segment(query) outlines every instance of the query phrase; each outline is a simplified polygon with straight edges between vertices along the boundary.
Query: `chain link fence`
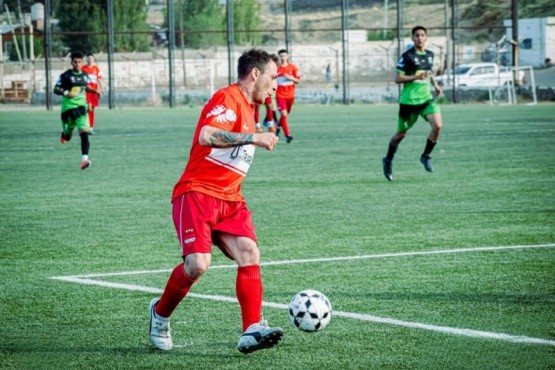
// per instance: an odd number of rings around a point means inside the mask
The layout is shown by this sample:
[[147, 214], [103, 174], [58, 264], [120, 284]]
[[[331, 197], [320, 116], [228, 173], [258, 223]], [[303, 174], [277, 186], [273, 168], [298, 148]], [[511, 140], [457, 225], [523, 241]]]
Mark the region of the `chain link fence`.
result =
[[[104, 77], [104, 93], [100, 104], [111, 106], [176, 106], [202, 104], [216, 90], [234, 81], [236, 77], [236, 61], [243, 50], [256, 46], [273, 53], [288, 48], [292, 61], [301, 69], [302, 79], [298, 89], [297, 101], [323, 104], [378, 103], [397, 102], [400, 87], [393, 83], [397, 58], [411, 44], [410, 31], [413, 26], [422, 25], [428, 28], [428, 48], [436, 54], [434, 72], [438, 75], [447, 74], [444, 100], [454, 102], [482, 101], [519, 103], [540, 100], [554, 100], [555, 73], [549, 61], [555, 48], [555, 18], [549, 16], [518, 30], [522, 36], [518, 42], [521, 60], [528, 47], [540, 50], [524, 70], [525, 77], [512, 86], [463, 86], [455, 78], [453, 66], [488, 62], [500, 67], [512, 64], [511, 1], [502, 1], [490, 8], [503, 19], [489, 23], [477, 16], [475, 3], [452, 0], [359, 1], [355, 0], [205, 0], [182, 0], [146, 1], [135, 21], [124, 18], [125, 1], [91, 1], [86, 9], [97, 21], [95, 30], [68, 29], [72, 24], [62, 15], [84, 9], [66, 2], [35, 4], [11, 12], [12, 22], [3, 28], [3, 52], [0, 71], [3, 101], [51, 106], [60, 100], [47, 91], [62, 72], [69, 68], [69, 52], [77, 49], [93, 52]], [[51, 25], [50, 54], [45, 50], [48, 18]], [[186, 16], [202, 3], [206, 7], [193, 18]], [[109, 10], [115, 11], [113, 30], [108, 26]], [[44, 17], [44, 7], [51, 10], [50, 17]], [[37, 43], [42, 46], [38, 52], [30, 49]], [[6, 6], [3, 15], [5, 19], [10, 8]], [[22, 46], [27, 46], [24, 56]]]

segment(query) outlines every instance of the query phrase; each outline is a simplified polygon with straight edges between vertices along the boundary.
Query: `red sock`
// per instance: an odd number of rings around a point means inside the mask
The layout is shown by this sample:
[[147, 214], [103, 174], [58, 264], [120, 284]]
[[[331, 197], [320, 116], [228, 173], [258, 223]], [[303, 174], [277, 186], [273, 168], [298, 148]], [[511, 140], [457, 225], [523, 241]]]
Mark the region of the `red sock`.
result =
[[260, 116], [259, 109], [257, 108], [255, 108], [254, 117], [255, 123], [260, 123]]
[[261, 316], [262, 306], [263, 290], [259, 265], [250, 265], [248, 266], [239, 267], [237, 271], [236, 288], [236, 294], [241, 308], [243, 332], [252, 324], [260, 322]]
[[91, 130], [94, 126], [94, 112], [95, 111], [91, 110], [88, 113], [89, 119], [89, 123]]
[[160, 300], [155, 307], [155, 311], [157, 315], [168, 318], [170, 317], [175, 309], [186, 295], [195, 281], [193, 280], [185, 273], [183, 263], [182, 263], [175, 267], [168, 280], [165, 288]]
[[287, 121], [287, 116], [283, 115], [280, 118], [279, 122], [279, 126], [282, 127], [284, 132], [285, 136], [290, 136], [290, 133]]
[[274, 116], [273, 111], [270, 106], [270, 108], [267, 108], [266, 120], [270, 122], [270, 121], [274, 121]]

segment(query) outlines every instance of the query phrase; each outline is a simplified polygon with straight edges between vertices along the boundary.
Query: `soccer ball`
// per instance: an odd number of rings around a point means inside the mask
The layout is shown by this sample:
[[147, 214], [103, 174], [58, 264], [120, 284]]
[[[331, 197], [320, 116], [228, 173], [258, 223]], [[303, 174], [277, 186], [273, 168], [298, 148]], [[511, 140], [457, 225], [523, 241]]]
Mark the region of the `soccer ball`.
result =
[[289, 307], [289, 318], [292, 325], [297, 329], [308, 332], [313, 332], [322, 330], [329, 324], [332, 314], [332, 309], [331, 304], [327, 297], [319, 291], [313, 290], [303, 290], [295, 295], [290, 302]]

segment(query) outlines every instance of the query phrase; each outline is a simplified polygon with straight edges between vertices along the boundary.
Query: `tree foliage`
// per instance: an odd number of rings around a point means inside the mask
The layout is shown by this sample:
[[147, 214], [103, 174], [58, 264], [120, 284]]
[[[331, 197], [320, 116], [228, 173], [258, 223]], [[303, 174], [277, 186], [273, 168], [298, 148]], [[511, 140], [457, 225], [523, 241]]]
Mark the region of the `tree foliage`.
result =
[[259, 30], [261, 27], [261, 21], [260, 17], [261, 11], [261, 4], [256, 0], [234, 0], [233, 3], [234, 28], [235, 32], [234, 42], [240, 45], [248, 44], [253, 45], [259, 44], [262, 40], [262, 36], [261, 32], [252, 32], [255, 30]]
[[[225, 45], [227, 38], [227, 30], [226, 7], [218, 0], [177, 0], [174, 6], [174, 17], [176, 36], [176, 45], [181, 46], [181, 39], [179, 35], [183, 23], [183, 38], [185, 46], [189, 48], [204, 48]], [[234, 42], [241, 45], [248, 44], [254, 45], [260, 43], [262, 36], [260, 32], [252, 32], [260, 28], [261, 6], [257, 0], [233, 0], [233, 12]], [[168, 27], [167, 18], [163, 26]]]
[[[59, 20], [58, 27], [62, 35], [62, 41], [69, 50], [80, 50], [84, 52], [90, 52], [107, 51], [107, 0], [93, 0], [73, 2], [58, 0], [53, 8], [55, 12], [53, 16]], [[113, 11], [114, 19], [114, 50], [119, 52], [132, 51], [145, 51], [149, 49], [150, 41], [149, 29], [146, 23], [146, 10], [140, 1], [113, 0], [114, 7]]]

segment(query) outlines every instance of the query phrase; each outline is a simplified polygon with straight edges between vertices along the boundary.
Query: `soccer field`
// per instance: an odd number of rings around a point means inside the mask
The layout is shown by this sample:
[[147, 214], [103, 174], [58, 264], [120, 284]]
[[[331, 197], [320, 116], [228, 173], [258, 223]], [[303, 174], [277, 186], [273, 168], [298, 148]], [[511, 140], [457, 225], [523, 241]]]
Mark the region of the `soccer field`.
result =
[[[395, 127], [397, 105], [336, 106], [298, 105], [289, 117], [294, 142], [281, 142], [272, 153], [259, 148], [242, 190], [254, 215], [263, 260], [264, 316], [272, 326], [280, 326], [286, 331], [282, 342], [277, 348], [244, 356], [235, 349], [241, 329], [238, 303], [235, 299], [235, 266], [214, 248], [213, 265], [171, 317], [175, 349], [162, 353], [151, 348], [148, 337], [148, 303], [162, 291], [170, 271], [181, 259], [171, 217], [170, 193], [185, 165], [200, 108], [98, 110], [90, 154], [94, 166], [82, 172], [79, 168], [79, 136], [63, 146], [59, 142], [59, 111], [1, 111], [0, 116], [0, 189], [1, 297], [0, 368], [5, 369], [170, 369], [554, 369], [555, 363], [555, 105], [517, 106], [458, 105], [442, 107], [445, 128], [432, 156], [436, 172], [427, 174], [418, 160], [430, 126], [420, 119], [401, 145], [394, 162], [394, 182], [388, 182], [383, 175], [381, 161]], [[323, 332], [303, 333], [289, 325], [286, 307], [293, 294], [308, 288], [324, 292], [333, 304], [334, 317]]]

